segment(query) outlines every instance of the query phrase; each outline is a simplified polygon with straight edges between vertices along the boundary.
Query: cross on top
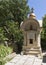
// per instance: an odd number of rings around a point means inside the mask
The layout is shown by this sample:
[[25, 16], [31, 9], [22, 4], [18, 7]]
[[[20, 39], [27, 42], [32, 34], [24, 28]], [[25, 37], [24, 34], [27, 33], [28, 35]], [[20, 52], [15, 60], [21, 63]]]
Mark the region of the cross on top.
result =
[[31, 13], [33, 13], [34, 9], [35, 8], [31, 8]]

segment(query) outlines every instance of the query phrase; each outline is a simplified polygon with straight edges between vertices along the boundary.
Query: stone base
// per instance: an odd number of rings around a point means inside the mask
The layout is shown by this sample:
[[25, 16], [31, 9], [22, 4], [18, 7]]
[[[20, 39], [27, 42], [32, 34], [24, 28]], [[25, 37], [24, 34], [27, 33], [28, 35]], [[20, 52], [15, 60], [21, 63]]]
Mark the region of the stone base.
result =
[[29, 54], [27, 55], [31, 55], [40, 56], [38, 57], [42, 56], [42, 53], [40, 47], [28, 48], [26, 46], [24, 50], [23, 48], [23, 52], [25, 55]]

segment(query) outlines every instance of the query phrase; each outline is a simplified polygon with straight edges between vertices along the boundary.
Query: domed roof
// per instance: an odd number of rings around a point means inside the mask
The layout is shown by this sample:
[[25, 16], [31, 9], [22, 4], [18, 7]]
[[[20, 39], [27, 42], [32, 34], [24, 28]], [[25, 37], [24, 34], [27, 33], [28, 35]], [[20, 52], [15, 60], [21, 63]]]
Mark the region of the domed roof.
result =
[[29, 28], [30, 28], [31, 23], [34, 28], [36, 28], [34, 27], [38, 28], [42, 27], [42, 20], [38, 20], [37, 21], [36, 16], [33, 11], [33, 7], [32, 10], [30, 14], [28, 19], [24, 20], [24, 22], [22, 22], [20, 26], [21, 26], [22, 29]]
[[34, 13], [30, 13], [29, 18], [36, 18], [36, 15]]

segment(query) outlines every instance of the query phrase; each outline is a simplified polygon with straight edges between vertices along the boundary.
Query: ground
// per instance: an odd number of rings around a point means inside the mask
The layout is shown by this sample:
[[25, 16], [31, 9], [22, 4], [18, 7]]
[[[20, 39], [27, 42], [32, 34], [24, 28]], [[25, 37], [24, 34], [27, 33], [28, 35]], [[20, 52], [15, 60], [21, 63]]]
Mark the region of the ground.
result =
[[[45, 55], [42, 61], [42, 58], [40, 58], [30, 55], [19, 55], [17, 54], [13, 59], [5, 64], [6, 65], [46, 65], [45, 61], [46, 63], [46, 58]], [[43, 62], [44, 62], [44, 63], [43, 64]]]

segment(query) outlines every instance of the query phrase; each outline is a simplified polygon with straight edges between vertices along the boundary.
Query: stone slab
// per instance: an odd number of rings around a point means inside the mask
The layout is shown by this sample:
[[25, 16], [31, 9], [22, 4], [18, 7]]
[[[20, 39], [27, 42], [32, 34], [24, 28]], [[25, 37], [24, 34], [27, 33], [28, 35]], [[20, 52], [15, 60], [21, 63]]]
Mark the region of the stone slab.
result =
[[39, 58], [31, 55], [16, 55], [13, 59], [5, 64], [6, 65], [41, 65], [42, 63], [42, 59]]

